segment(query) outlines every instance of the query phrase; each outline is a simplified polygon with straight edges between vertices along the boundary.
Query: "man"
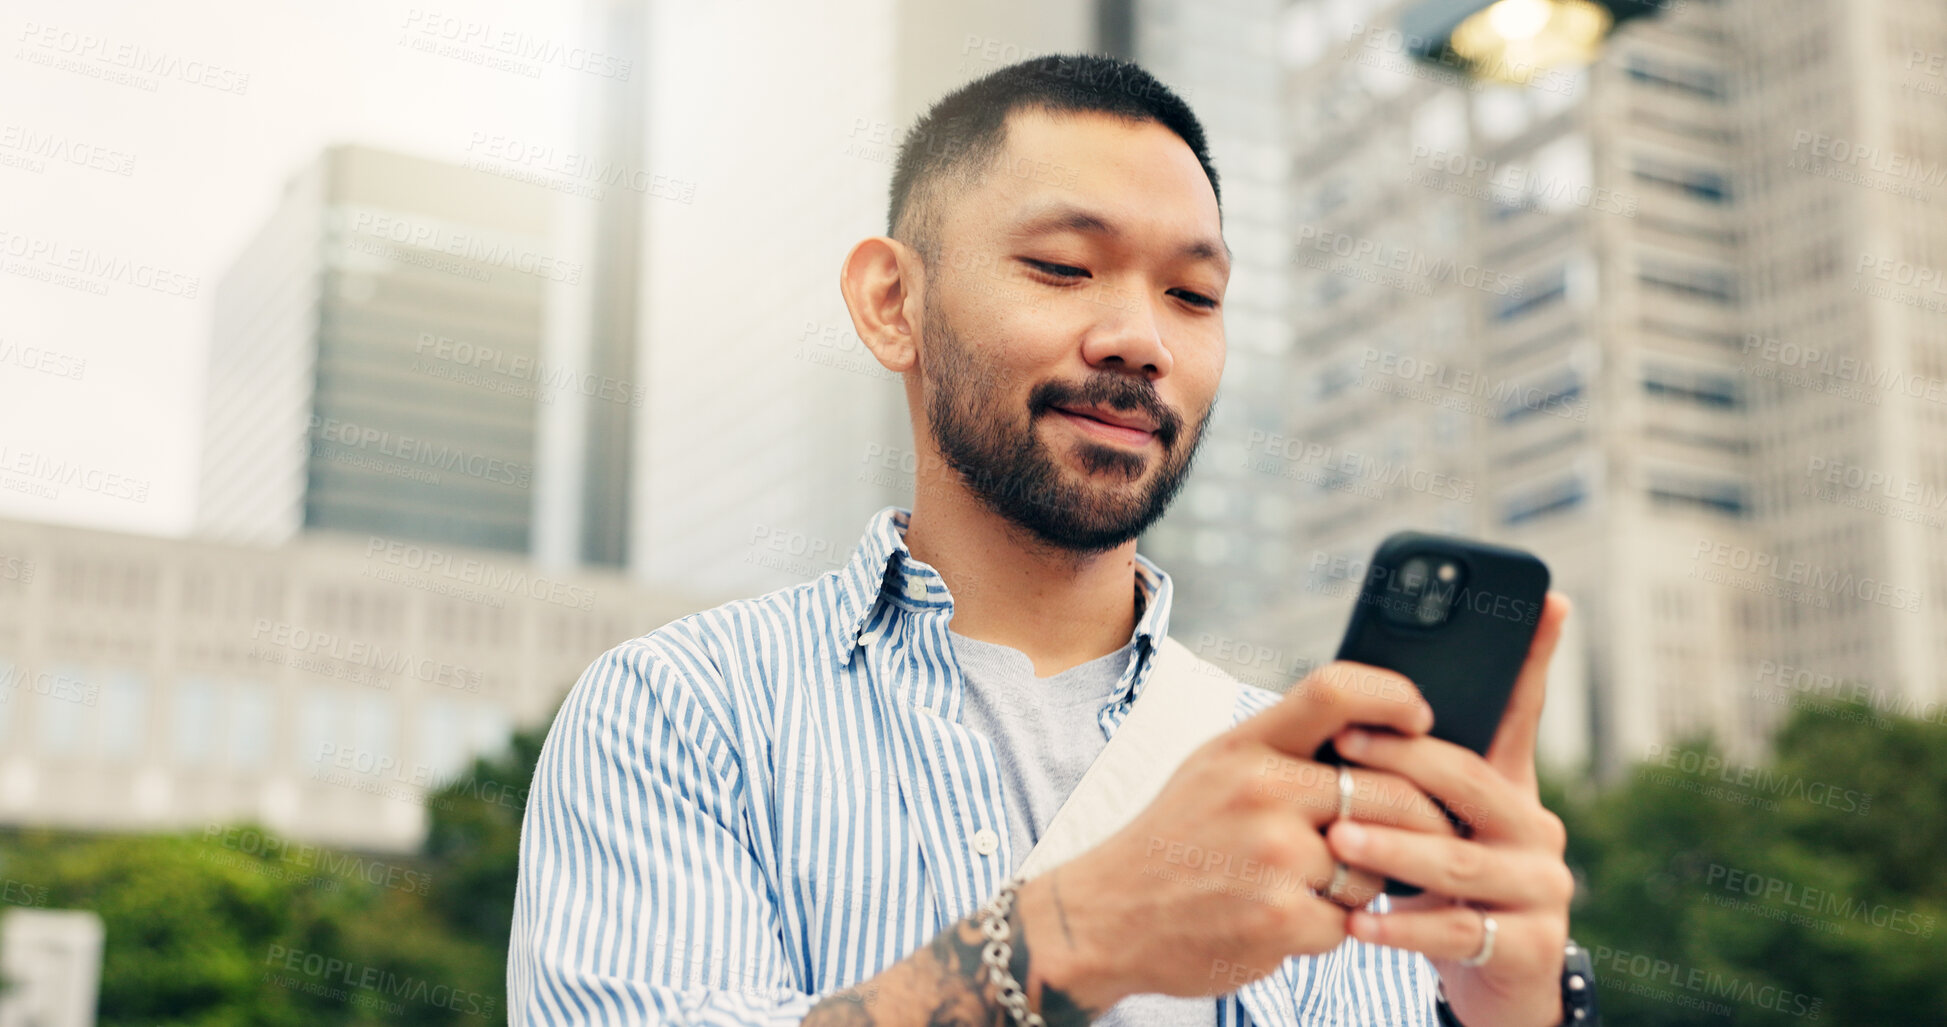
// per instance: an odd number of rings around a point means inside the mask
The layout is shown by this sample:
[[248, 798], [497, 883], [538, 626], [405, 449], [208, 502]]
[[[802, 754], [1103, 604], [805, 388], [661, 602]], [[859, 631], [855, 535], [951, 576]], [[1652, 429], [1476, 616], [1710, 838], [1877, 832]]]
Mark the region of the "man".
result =
[[[840, 284], [861, 341], [904, 381], [920, 464], [913, 510], [881, 509], [846, 567], [807, 583], [682, 618], [605, 653], [571, 690], [545, 746], [529, 798], [509, 965], [513, 1023], [910, 1024], [984, 1023], [1433, 1024], [1437, 980], [1461, 1023], [1510, 1027], [1558, 1023], [1570, 882], [1561, 823], [1536, 800], [1532, 753], [1547, 663], [1568, 608], [1552, 594], [1490, 758], [1427, 737], [1432, 713], [1402, 676], [1335, 662], [1279, 696], [1242, 688], [1228, 730], [1196, 749], [1122, 831], [1013, 891], [1002, 888], [1149, 683], [1171, 610], [1171, 579], [1134, 548], [1183, 483], [1213, 407], [1226, 349], [1221, 306], [1229, 274], [1214, 169], [1188, 106], [1134, 64], [1097, 57], [1048, 57], [1002, 69], [944, 98], [910, 132], [894, 175], [888, 236], [860, 241], [843, 264]], [[984, 930], [1003, 928], [1022, 1008], [1014, 1012], [983, 962]], [[1310, 759], [1327, 739], [1361, 770], [1342, 808], [1338, 771]], [[1371, 902], [1384, 875], [1426, 888], [1412, 900]], [[1428, 796], [1461, 814], [1472, 830], [1463, 839]], [[999, 893], [1010, 912], [975, 912]]]

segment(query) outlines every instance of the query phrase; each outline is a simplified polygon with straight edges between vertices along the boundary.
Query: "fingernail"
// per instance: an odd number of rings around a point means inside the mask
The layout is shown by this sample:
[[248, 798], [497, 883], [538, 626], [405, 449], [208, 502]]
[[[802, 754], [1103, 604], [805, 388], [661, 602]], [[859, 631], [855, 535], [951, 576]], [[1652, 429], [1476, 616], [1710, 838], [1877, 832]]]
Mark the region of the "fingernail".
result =
[[1348, 922], [1348, 929], [1350, 933], [1362, 940], [1372, 940], [1378, 933], [1379, 921], [1377, 916], [1368, 912], [1360, 911], [1352, 914]]
[[1363, 848], [1367, 837], [1367, 831], [1355, 822], [1349, 821], [1339, 822], [1335, 828], [1340, 848], [1348, 854], [1352, 854]]
[[1352, 756], [1363, 755], [1368, 748], [1370, 736], [1367, 732], [1357, 729], [1350, 729], [1343, 733], [1337, 745], [1341, 753]]

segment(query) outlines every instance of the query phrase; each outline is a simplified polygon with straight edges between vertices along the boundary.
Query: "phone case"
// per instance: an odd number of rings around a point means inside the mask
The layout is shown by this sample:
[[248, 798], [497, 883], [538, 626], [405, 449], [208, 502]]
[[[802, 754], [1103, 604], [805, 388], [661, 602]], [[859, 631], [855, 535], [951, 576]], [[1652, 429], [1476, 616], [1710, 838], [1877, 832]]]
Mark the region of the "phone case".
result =
[[[1336, 658], [1392, 669], [1412, 680], [1435, 711], [1435, 724], [1430, 734], [1486, 754], [1531, 643], [1551, 577], [1545, 563], [1525, 551], [1456, 537], [1403, 531], [1388, 537], [1376, 550]], [[1403, 600], [1400, 567], [1417, 554], [1444, 557], [1460, 565], [1460, 579], [1445, 586], [1455, 590], [1450, 614], [1437, 625], [1403, 624], [1385, 615], [1389, 606], [1396, 609]]]
[[[1545, 563], [1526, 551], [1450, 536], [1401, 531], [1382, 541], [1363, 577], [1361, 591], [1336, 658], [1395, 670], [1413, 682], [1434, 710], [1435, 722], [1429, 734], [1485, 754], [1494, 736], [1535, 633], [1551, 577]], [[1457, 580], [1449, 583], [1424, 582], [1416, 593], [1404, 568], [1417, 558], [1427, 558], [1431, 567], [1447, 561], [1459, 568]], [[1452, 588], [1451, 605], [1439, 624], [1420, 624], [1410, 613], [1435, 588]], [[1385, 893], [1402, 897], [1420, 893], [1418, 888], [1388, 878]], [[1340, 762], [1328, 741], [1319, 754], [1321, 760]]]

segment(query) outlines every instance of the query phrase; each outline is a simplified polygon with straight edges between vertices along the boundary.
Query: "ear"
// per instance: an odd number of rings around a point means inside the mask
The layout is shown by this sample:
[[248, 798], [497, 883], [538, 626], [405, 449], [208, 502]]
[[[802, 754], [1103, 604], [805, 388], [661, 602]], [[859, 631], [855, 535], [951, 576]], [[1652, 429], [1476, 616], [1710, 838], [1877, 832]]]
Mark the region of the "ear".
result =
[[903, 243], [884, 235], [861, 240], [848, 254], [841, 269], [840, 289], [860, 340], [888, 370], [902, 374], [916, 365], [921, 282], [918, 255]]

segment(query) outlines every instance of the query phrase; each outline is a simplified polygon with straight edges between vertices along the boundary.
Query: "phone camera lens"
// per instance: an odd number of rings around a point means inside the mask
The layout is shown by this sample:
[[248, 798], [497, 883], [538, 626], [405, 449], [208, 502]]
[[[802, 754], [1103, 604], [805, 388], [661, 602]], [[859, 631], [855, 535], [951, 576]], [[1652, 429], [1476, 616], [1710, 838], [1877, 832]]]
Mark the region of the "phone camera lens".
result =
[[1425, 588], [1431, 568], [1429, 561], [1423, 558], [1416, 557], [1406, 561], [1402, 566], [1400, 572], [1400, 583], [1403, 591], [1409, 595], [1417, 595]]

